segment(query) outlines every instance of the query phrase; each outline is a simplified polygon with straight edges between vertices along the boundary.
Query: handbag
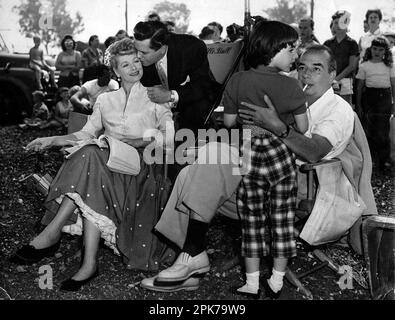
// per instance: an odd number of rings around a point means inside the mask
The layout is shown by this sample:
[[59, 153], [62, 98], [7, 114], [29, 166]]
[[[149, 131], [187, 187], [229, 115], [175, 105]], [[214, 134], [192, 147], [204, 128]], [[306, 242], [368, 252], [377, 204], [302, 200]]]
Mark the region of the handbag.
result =
[[319, 182], [315, 203], [312, 211], [300, 235], [301, 238], [311, 245], [315, 246], [339, 240], [354, 224], [362, 215], [363, 211], [367, 208], [365, 204], [345, 175], [341, 166], [323, 166], [316, 168], [317, 177]]

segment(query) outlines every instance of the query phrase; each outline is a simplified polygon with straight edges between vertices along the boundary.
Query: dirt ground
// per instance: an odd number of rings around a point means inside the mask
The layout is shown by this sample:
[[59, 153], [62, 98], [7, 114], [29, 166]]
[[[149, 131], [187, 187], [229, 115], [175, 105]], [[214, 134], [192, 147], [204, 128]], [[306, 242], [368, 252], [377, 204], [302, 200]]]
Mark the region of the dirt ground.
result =
[[[55, 175], [62, 162], [62, 156], [56, 149], [43, 153], [27, 153], [21, 148], [35, 137], [62, 133], [52, 130], [23, 130], [16, 126], [0, 127], [0, 299], [73, 300], [99, 299], [118, 300], [239, 300], [246, 299], [232, 294], [231, 289], [243, 283], [243, 273], [239, 264], [232, 268], [226, 268], [232, 258], [237, 256], [237, 244], [234, 224], [223, 217], [216, 217], [210, 227], [208, 250], [212, 268], [200, 281], [199, 290], [187, 292], [163, 293], [145, 290], [138, 285], [143, 278], [154, 274], [137, 270], [128, 270], [122, 262], [120, 258], [104, 247], [100, 247], [99, 258], [100, 276], [76, 293], [64, 293], [59, 290], [60, 283], [71, 276], [79, 268], [79, 238], [64, 234], [60, 249], [54, 258], [46, 259], [35, 265], [29, 266], [17, 266], [8, 262], [8, 257], [22, 245], [28, 242], [41, 228], [39, 222], [44, 212], [41, 205], [44, 199], [43, 195], [27, 186], [23, 178], [32, 173]], [[365, 260], [347, 248], [333, 245], [322, 249], [339, 265], [351, 265], [354, 275], [353, 288], [342, 290], [338, 283], [341, 276], [329, 268], [325, 267], [302, 279], [303, 285], [310, 290], [314, 300], [366, 300], [370, 298]], [[372, 183], [379, 213], [383, 215], [394, 214], [394, 168], [389, 169], [385, 174], [378, 174], [374, 168]], [[291, 269], [299, 274], [308, 268], [315, 267], [319, 262], [311, 254], [304, 251], [303, 245], [299, 243], [299, 256], [291, 263]], [[39, 268], [44, 265], [50, 265], [53, 271], [53, 289], [42, 290], [39, 286]], [[281, 300], [304, 300], [308, 298], [286, 281]], [[267, 270], [263, 263], [263, 270]]]

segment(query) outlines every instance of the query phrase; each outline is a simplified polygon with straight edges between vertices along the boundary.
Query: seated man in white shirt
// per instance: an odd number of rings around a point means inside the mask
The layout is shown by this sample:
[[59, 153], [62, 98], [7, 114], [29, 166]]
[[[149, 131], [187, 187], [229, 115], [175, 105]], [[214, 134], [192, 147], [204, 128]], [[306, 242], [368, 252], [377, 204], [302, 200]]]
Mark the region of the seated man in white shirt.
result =
[[91, 80], [84, 83], [81, 87], [79, 91], [72, 96], [70, 100], [74, 107], [74, 111], [81, 113], [88, 114], [92, 114], [92, 109], [96, 101], [97, 97], [101, 94], [106, 92], [118, 90], [119, 86], [117, 82], [111, 78], [110, 71], [106, 65], [98, 65], [97, 68], [97, 79]]
[[[199, 158], [207, 153], [218, 153], [214, 149], [221, 148], [221, 153], [230, 154], [223, 145], [211, 143], [201, 149], [196, 163], [188, 166], [179, 173], [169, 200], [155, 229], [183, 249], [173, 266], [162, 271], [156, 277], [144, 279], [141, 284], [145, 288], [153, 290], [168, 292], [182, 289], [191, 290], [198, 287], [200, 281], [191, 275], [206, 272], [210, 269], [209, 259], [205, 250], [205, 238], [209, 223], [217, 212], [225, 213], [237, 219], [235, 191], [242, 177], [234, 175], [234, 165], [226, 164], [198, 165]], [[326, 46], [316, 45], [308, 48], [301, 57], [298, 69], [301, 82], [307, 86], [305, 90], [308, 106], [309, 128], [304, 136], [282, 122], [278, 116], [270, 100], [266, 96], [269, 109], [246, 104], [251, 109], [240, 111], [240, 115], [245, 123], [258, 125], [274, 133], [299, 157], [310, 162], [336, 157], [345, 149], [353, 133], [354, 121], [354, 113], [350, 105], [340, 97], [334, 94], [331, 84], [336, 75], [336, 62], [332, 53]], [[269, 291], [265, 285], [265, 295], [272, 298], [278, 296], [281, 290], [274, 290], [269, 284]], [[238, 154], [238, 150], [231, 150], [231, 154]], [[282, 282], [282, 277], [276, 282]], [[239, 163], [234, 160], [230, 163]]]

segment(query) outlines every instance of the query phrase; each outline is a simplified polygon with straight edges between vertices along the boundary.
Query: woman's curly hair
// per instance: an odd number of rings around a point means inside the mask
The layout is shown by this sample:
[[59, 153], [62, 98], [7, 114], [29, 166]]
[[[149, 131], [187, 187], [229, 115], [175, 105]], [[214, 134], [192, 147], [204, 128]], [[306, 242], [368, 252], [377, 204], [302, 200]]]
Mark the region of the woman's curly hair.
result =
[[115, 42], [108, 47], [105, 52], [104, 64], [112, 68], [113, 69], [117, 68], [117, 62], [116, 58], [117, 56], [126, 55], [132, 54], [137, 52], [133, 40], [129, 38], [125, 38], [123, 39]]
[[374, 38], [372, 42], [370, 47], [368, 48], [367, 49], [363, 58], [363, 62], [368, 61], [372, 58], [372, 54], [371, 49], [372, 46], [381, 47], [385, 49], [383, 60], [383, 62], [386, 66], [391, 67], [392, 67], [393, 63], [393, 58], [389, 42], [385, 37], [379, 37], [381, 36]]

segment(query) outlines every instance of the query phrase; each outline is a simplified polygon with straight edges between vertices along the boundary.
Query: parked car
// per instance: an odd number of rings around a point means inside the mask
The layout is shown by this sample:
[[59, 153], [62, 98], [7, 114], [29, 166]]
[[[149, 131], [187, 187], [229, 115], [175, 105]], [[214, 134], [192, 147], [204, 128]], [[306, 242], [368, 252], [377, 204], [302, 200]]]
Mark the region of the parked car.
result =
[[[18, 123], [25, 117], [31, 115], [32, 109], [32, 93], [39, 88], [36, 78], [33, 70], [29, 68], [29, 54], [11, 53], [0, 34], [0, 125]], [[51, 88], [50, 83], [43, 80], [42, 83], [46, 92], [46, 102], [50, 108], [54, 100], [54, 88]], [[54, 59], [46, 56], [46, 60], [49, 65], [54, 66]]]

